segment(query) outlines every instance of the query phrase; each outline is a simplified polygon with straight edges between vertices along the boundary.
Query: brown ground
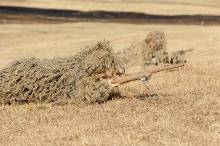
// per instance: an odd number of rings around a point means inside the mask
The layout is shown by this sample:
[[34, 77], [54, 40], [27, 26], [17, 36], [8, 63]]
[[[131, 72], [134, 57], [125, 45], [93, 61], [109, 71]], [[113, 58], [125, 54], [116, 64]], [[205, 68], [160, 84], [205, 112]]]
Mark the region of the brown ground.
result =
[[120, 11], [126, 11], [141, 12], [153, 14], [175, 15], [180, 14], [210, 14], [219, 15], [220, 13], [220, 1], [218, 0], [177, 0], [156, 0], [158, 1], [152, 0], [82, 0], [61, 0], [63, 1], [57, 0], [22, 0], [4, 0], [0, 1], [0, 5], [21, 6], [36, 7], [45, 8], [72, 9], [83, 10], [87, 11], [92, 10], [97, 10]]
[[[149, 86], [159, 93], [159, 97], [154, 97], [144, 100], [140, 100], [131, 98], [127, 99], [115, 99], [99, 105], [79, 106], [53, 106], [49, 104], [34, 104], [18, 106], [0, 106], [0, 144], [5, 145], [194, 145], [212, 145], [216, 146], [220, 144], [220, 67], [220, 39], [220, 26], [172, 25], [140, 25], [108, 23], [82, 23], [56, 24], [0, 24], [0, 67], [3, 67], [13, 60], [25, 57], [47, 58], [69, 56], [76, 53], [81, 48], [94, 43], [105, 38], [111, 40], [115, 51], [128, 47], [131, 43], [142, 40], [150, 30], [159, 30], [163, 31], [167, 34], [168, 42], [168, 50], [183, 49], [194, 49], [196, 50], [187, 56], [189, 61], [186, 67], [176, 72], [166, 72], [155, 75], [149, 82]], [[204, 3], [203, 5], [214, 3]]]

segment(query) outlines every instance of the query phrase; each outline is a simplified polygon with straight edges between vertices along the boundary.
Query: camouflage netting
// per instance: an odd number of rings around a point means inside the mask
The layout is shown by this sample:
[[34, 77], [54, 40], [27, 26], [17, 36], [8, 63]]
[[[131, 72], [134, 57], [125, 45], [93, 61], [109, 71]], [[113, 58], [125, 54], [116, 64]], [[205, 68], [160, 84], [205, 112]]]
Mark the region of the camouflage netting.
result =
[[131, 45], [130, 47], [125, 49], [121, 52], [118, 53], [118, 56], [125, 65], [126, 72], [129, 72], [130, 69], [133, 68], [132, 70], [136, 70], [136, 71], [141, 69], [144, 70], [144, 68], [149, 66], [150, 65], [167, 64], [171, 64], [186, 63], [185, 54], [186, 53], [192, 50], [179, 50], [169, 53], [167, 50], [167, 46], [166, 48], [167, 42], [166, 37], [164, 32], [156, 31], [151, 31], [153, 32], [149, 32], [145, 40], [139, 43]]
[[148, 48], [150, 49], [151, 53], [155, 53], [153, 52], [161, 50], [166, 50], [167, 48], [166, 49], [167, 42], [166, 37], [164, 32], [158, 31], [151, 31], [153, 32], [149, 32], [149, 33], [145, 39], [145, 42]]
[[[117, 55], [112, 52], [112, 48], [107, 41], [99, 42], [96, 46], [86, 48], [74, 56], [65, 58], [46, 59], [42, 60], [33, 58], [20, 60], [0, 71], [0, 104], [31, 103], [31, 102], [36, 103], [42, 102], [49, 103], [51, 102], [60, 104], [73, 103], [87, 103], [102, 102], [108, 100], [111, 96], [119, 93], [112, 89], [104, 78], [111, 78], [111, 77], [125, 72], [130, 74], [129, 69], [132, 72], [144, 71], [148, 65], [163, 63], [172, 63], [170, 64], [186, 62], [183, 56], [187, 51], [180, 50], [168, 55], [166, 48], [166, 41], [165, 34], [162, 32], [155, 31], [149, 33], [145, 40], [137, 45], [133, 45], [129, 48], [124, 50]], [[138, 84], [138, 88], [137, 92], [132, 89], [132, 93], [137, 94], [139, 93], [142, 85], [144, 91], [148, 92], [148, 89], [145, 84]], [[121, 94], [120, 88], [117, 88]], [[140, 68], [132, 68], [138, 66]], [[121, 65], [123, 62], [123, 68]]]
[[120, 59], [125, 65], [126, 69], [127, 69], [132, 66], [141, 66], [142, 69], [147, 63], [151, 61], [156, 52], [161, 51], [165, 52], [166, 50], [166, 46], [167, 42], [166, 40], [165, 33], [163, 32], [157, 31], [153, 31], [149, 33], [148, 34], [144, 41], [141, 42], [136, 44], [132, 44], [130, 47], [125, 49], [118, 53], [118, 56]]
[[99, 43], [93, 47], [88, 47], [72, 57], [64, 58], [46, 59], [42, 60], [33, 58], [29, 59], [25, 59], [18, 61], [6, 68], [0, 71], [0, 104], [4, 104], [29, 103], [33, 102], [36, 103], [43, 102], [48, 103], [52, 102], [57, 103], [79, 103], [86, 102], [84, 103], [102, 102], [106, 100], [110, 97], [112, 91], [107, 83], [100, 80], [100, 78], [105, 72], [109, 70], [113, 70], [118, 73], [122, 70], [120, 64], [116, 59], [114, 54], [112, 53], [112, 49], [108, 42], [104, 41]]

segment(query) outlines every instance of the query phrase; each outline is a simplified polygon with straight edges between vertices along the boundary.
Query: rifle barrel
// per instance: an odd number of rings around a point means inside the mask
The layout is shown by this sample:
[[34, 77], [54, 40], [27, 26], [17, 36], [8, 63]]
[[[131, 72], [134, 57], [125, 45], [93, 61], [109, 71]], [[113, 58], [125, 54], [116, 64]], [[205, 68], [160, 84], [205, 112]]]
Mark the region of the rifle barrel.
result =
[[186, 49], [188, 50], [183, 50], [185, 54], [186, 53], [194, 51], [194, 49]]

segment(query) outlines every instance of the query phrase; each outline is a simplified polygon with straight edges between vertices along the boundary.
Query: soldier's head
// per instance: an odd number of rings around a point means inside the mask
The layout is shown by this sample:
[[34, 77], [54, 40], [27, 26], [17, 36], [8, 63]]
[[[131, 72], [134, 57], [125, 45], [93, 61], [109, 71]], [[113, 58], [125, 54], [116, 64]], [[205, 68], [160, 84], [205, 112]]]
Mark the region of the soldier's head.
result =
[[109, 77], [109, 74], [120, 74], [124, 72], [123, 68], [120, 63], [117, 59], [112, 51], [112, 48], [108, 41], [101, 41], [103, 42], [98, 42], [95, 46], [86, 48], [86, 49], [81, 51], [78, 55], [78, 58], [77, 66], [79, 66], [82, 77], [86, 75], [87, 76], [97, 74], [102, 74], [107, 72]]
[[167, 41], [165, 35], [165, 33], [160, 31], [151, 31], [147, 36], [145, 40], [145, 42], [149, 49], [154, 52], [154, 51], [158, 51], [163, 49], [166, 50]]

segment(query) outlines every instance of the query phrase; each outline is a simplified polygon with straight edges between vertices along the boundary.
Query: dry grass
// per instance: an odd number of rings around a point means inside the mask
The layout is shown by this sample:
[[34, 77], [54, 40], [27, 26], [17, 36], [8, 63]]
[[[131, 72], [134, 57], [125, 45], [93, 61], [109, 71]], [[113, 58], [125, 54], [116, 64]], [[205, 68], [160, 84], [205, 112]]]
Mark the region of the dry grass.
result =
[[[192, 146], [220, 145], [220, 56], [220, 26], [166, 25], [136, 25], [108, 23], [75, 23], [71, 24], [42, 25], [38, 24], [0, 24], [0, 69], [13, 60], [26, 57], [48, 58], [69, 56], [75, 54], [79, 49], [96, 42], [105, 38], [111, 40], [116, 52], [127, 47], [132, 43], [144, 39], [147, 33], [152, 30], [160, 30], [166, 33], [168, 40], [168, 50], [183, 49], [195, 49], [195, 51], [187, 56], [189, 61], [186, 67], [176, 72], [168, 72], [160, 73], [152, 77], [149, 83], [150, 87], [159, 93], [159, 97], [140, 100], [131, 98], [127, 99], [115, 99], [99, 105], [79, 106], [53, 106], [49, 104], [34, 104], [18, 106], [0, 106], [0, 145], [150, 145], [194, 145]], [[130, 3], [116, 2], [113, 0], [104, 0], [104, 3], [99, 0], [95, 0], [97, 3], [90, 2], [89, 0], [82, 1], [76, 0], [64, 0], [61, 2], [57, 0], [49, 0], [45, 1], [39, 0], [34, 1], [30, 0], [5, 0], [0, 2], [0, 6], [9, 4], [42, 7], [64, 8], [88, 10], [93, 10], [95, 9], [136, 11], [167, 14], [180, 14], [184, 13], [189, 14], [202, 13], [207, 14], [220, 14], [219, 7], [220, 5], [218, 0], [183, 0], [185, 1], [165, 0], [163, 5], [156, 3], [153, 0], [135, 1], [139, 3], [132, 3], [131, 0], [126, 1]], [[149, 2], [146, 6], [145, 2]]]
[[179, 48], [193, 48], [196, 50], [187, 56], [189, 60], [188, 65], [182, 70], [175, 72], [166, 72], [155, 75], [149, 83], [149, 86], [161, 94], [156, 98], [150, 98], [146, 100], [130, 99], [116, 99], [100, 105], [80, 106], [82, 107], [70, 106], [32, 105], [14, 106], [4, 106], [0, 107], [0, 143], [4, 145], [113, 145], [219, 145], [220, 141], [220, 94], [219, 90], [220, 86], [220, 60], [219, 56], [220, 36], [220, 27], [216, 26], [210, 26], [158, 25], [139, 25], [88, 23], [74, 23], [76, 24], [42, 25], [23, 25], [13, 24], [0, 26], [0, 59], [1, 67], [5, 66], [9, 61], [23, 57], [37, 57], [46, 58], [68, 56], [77, 52], [80, 48], [104, 38], [110, 39], [114, 45], [115, 52], [129, 46], [132, 42], [143, 40], [147, 32], [153, 30], [162, 30], [167, 34], [168, 40], [168, 49], [173, 50]]
[[162, 14], [166, 15], [167, 14], [171, 15], [180, 14], [208, 14], [219, 15], [220, 13], [220, 4], [219, 0], [184, 0], [156, 0], [158, 1], [152, 0], [117, 0], [64, 0], [60, 1], [60, 0], [25, 0], [3, 0], [5, 1], [0, 1], [0, 5], [27, 6], [49, 8], [70, 9], [84, 10], [86, 11], [93, 10], [97, 10], [120, 11], [129, 11], [142, 12], [154, 14]]

